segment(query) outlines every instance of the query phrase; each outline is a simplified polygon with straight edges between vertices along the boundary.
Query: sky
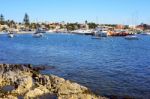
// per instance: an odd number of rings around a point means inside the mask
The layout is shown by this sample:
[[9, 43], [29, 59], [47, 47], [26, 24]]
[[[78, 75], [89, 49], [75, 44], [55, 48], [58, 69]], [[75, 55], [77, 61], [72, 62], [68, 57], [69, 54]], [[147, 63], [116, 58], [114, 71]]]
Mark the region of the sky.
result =
[[31, 22], [62, 22], [62, 21], [69, 22], [78, 22], [82, 23], [86, 20], [89, 22], [95, 22], [101, 24], [127, 24], [132, 25], [136, 24], [145, 23], [150, 24], [150, 0], [0, 0], [0, 13], [4, 15], [5, 19], [12, 19], [18, 22], [22, 22], [25, 14], [26, 12], [29, 16]]

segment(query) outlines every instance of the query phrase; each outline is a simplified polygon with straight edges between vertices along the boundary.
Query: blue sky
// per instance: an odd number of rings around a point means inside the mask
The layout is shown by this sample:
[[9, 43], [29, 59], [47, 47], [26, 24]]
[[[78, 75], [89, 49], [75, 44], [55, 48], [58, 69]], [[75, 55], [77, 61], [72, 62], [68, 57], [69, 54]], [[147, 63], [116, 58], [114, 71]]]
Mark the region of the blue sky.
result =
[[83, 21], [87, 20], [90, 22], [106, 23], [119, 24], [137, 24], [142, 22], [150, 24], [150, 0], [1, 0], [0, 7], [0, 13], [2, 13], [5, 17], [5, 19], [12, 19], [16, 21], [22, 22], [25, 13], [28, 13], [29, 16], [31, 21], [40, 21], [59, 22], [63, 21], [68, 22], [85, 22]]

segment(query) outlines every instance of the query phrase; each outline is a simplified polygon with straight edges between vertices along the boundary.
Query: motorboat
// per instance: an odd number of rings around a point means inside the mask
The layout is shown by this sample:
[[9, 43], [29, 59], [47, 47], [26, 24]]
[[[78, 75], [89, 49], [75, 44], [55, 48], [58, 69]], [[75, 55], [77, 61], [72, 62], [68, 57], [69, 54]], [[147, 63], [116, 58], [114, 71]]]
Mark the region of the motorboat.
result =
[[98, 36], [103, 37], [107, 37], [107, 31], [98, 31], [97, 34]]
[[100, 28], [97, 28], [94, 32], [94, 36], [96, 36], [91, 38], [93, 39], [100, 39], [102, 37], [107, 37], [107, 31]]
[[14, 34], [12, 33], [10, 33], [9, 32], [8, 37], [13, 38], [14, 36]]
[[46, 33], [42, 30], [40, 29], [37, 29], [35, 33], [34, 32], [33, 37], [38, 37], [36, 38], [43, 37], [43, 33]]
[[150, 35], [150, 32], [142, 32], [144, 33], [139, 33], [142, 35]]
[[87, 35], [92, 35], [92, 30], [85, 30], [79, 29], [81, 30], [75, 30], [70, 33], [76, 34]]
[[15, 35], [13, 31], [9, 31], [8, 33], [8, 37], [13, 38]]
[[134, 35], [131, 35], [123, 37], [128, 40], [136, 40], [140, 39], [136, 36]]
[[43, 33], [35, 33], [34, 32], [33, 37], [43, 37]]

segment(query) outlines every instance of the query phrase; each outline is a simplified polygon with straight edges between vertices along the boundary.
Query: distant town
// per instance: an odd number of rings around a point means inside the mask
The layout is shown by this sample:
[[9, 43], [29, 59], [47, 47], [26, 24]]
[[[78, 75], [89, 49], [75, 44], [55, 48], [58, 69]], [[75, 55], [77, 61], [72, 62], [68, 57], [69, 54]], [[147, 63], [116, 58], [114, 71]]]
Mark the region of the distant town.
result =
[[9, 20], [5, 19], [4, 15], [2, 13], [0, 16], [0, 32], [16, 31], [14, 32], [19, 33], [23, 33], [28, 32], [28, 33], [36, 31], [37, 28], [40, 28], [47, 32], [52, 32], [56, 33], [60, 32], [65, 33], [70, 33], [83, 34], [92, 35], [96, 29], [101, 28], [102, 31], [107, 31], [107, 35], [110, 36], [125, 36], [130, 34], [134, 34], [146, 32], [149, 33], [150, 31], [150, 25], [142, 23], [139, 25], [132, 25], [114, 24], [99, 24], [92, 22], [85, 21], [84, 23], [77, 23], [79, 22], [73, 23], [67, 23], [63, 21], [61, 22], [56, 23], [44, 22], [30, 22], [29, 16], [26, 12], [22, 22], [16, 22], [13, 20]]

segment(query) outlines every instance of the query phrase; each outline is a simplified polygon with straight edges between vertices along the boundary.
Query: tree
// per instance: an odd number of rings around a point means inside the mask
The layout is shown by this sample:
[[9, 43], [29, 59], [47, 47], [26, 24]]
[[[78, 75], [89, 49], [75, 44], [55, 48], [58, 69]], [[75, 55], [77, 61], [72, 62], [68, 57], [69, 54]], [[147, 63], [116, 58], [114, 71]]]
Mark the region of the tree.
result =
[[64, 26], [68, 29], [66, 30], [69, 30], [70, 31], [78, 29], [80, 26], [78, 23], [66, 23], [68, 24]]
[[125, 25], [124, 29], [129, 29], [129, 26], [127, 25]]
[[23, 21], [26, 27], [28, 27], [30, 23], [28, 14], [26, 12], [23, 20]]
[[0, 24], [3, 25], [4, 25], [5, 21], [4, 23], [4, 17], [2, 13], [0, 16]]
[[88, 21], [86, 19], [85, 24], [88, 24]]
[[95, 29], [98, 25], [94, 23], [88, 23], [89, 28], [91, 29]]

